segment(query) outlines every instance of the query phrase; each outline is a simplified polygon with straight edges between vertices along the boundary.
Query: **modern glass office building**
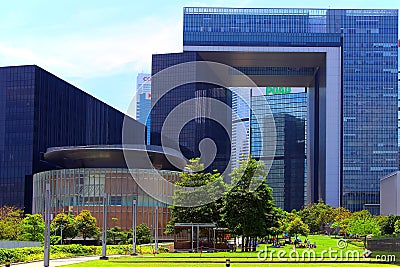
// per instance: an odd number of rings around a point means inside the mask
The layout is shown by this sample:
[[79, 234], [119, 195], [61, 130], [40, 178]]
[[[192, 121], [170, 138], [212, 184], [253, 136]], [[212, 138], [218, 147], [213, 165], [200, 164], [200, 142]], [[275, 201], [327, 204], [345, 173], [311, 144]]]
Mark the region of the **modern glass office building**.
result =
[[231, 160], [232, 158], [231, 169], [233, 169], [239, 166], [241, 160], [247, 159], [250, 154], [250, 118], [251, 92], [251, 88], [242, 88], [229, 88], [232, 92], [232, 113], [237, 114], [232, 116], [232, 130], [231, 153]]
[[[32, 178], [35, 173], [51, 169], [58, 168], [45, 160], [43, 156], [48, 147], [62, 146], [122, 144], [122, 127], [124, 119], [124, 114], [39, 67], [33, 66], [0, 67], [0, 74], [0, 206], [9, 205], [24, 208], [25, 212], [31, 213], [32, 201]], [[145, 134], [144, 125], [128, 118], [126, 124], [132, 126], [137, 136], [132, 136], [132, 140], [143, 143]]]
[[398, 145], [399, 151], [398, 155], [399, 159], [399, 168], [398, 168], [400, 171], [400, 41], [399, 39], [398, 46], [399, 46], [398, 49], [398, 69]]
[[[179, 138], [179, 148], [187, 159], [195, 158], [201, 156], [200, 150], [201, 142], [204, 138], [212, 139], [215, 142], [216, 150], [215, 160], [209, 165], [206, 164], [206, 171], [212, 171], [216, 169], [222, 173], [225, 169], [230, 169], [229, 159], [231, 154], [231, 144], [225, 140], [230, 140], [231, 123], [231, 114], [224, 110], [219, 114], [228, 124], [228, 131], [217, 122], [211, 119], [206, 118], [207, 114], [211, 112], [211, 107], [200, 99], [211, 98], [218, 100], [231, 107], [231, 91], [225, 88], [204, 82], [196, 82], [196, 72], [186, 69], [184, 73], [178, 73], [156, 74], [174, 65], [204, 60], [195, 52], [180, 53], [153, 55], [152, 60], [152, 99], [151, 122], [151, 145], [176, 147], [172, 144]], [[171, 119], [176, 127], [167, 128], [163, 127], [171, 112], [184, 102], [198, 99]], [[183, 84], [165, 90], [158, 90], [161, 88], [165, 89], [164, 83], [178, 83], [182, 79], [187, 79], [195, 82]], [[192, 118], [186, 121], [188, 116]]]
[[150, 144], [150, 120], [151, 98], [151, 74], [139, 73], [137, 77], [136, 90], [137, 90], [136, 95], [136, 120], [145, 125], [147, 128], [146, 132], [147, 132], [146, 140], [147, 144]]
[[[341, 205], [353, 211], [367, 208], [374, 213], [379, 212], [379, 178], [398, 169], [397, 115], [398, 81], [398, 10], [288, 9], [250, 8], [199, 8], [191, 7], [184, 9], [183, 42], [183, 53], [179, 53], [153, 56], [153, 74], [168, 66], [176, 65], [190, 54], [193, 61], [214, 61], [234, 67], [251, 77], [258, 87], [273, 86], [306, 87], [308, 100], [307, 141], [307, 201], [316, 201], [320, 198], [333, 205]], [[192, 141], [194, 130], [184, 134], [190, 138], [181, 137], [180, 141], [189, 147], [199, 141]], [[176, 95], [187, 94], [182, 90], [177, 89]], [[157, 92], [157, 85], [151, 88], [153, 94]], [[191, 85], [191, 93], [196, 85]], [[195, 130], [202, 126], [194, 125]], [[234, 83], [229, 87], [238, 87]]]
[[273, 195], [276, 205], [281, 208], [288, 211], [295, 209], [299, 209], [307, 203], [307, 180], [306, 161], [307, 157], [306, 144], [307, 99], [307, 95], [304, 88], [294, 93], [268, 95], [264, 89], [264, 95], [252, 95], [251, 100], [251, 108], [252, 112], [251, 121], [251, 153], [253, 157], [259, 160], [266, 160], [262, 146], [262, 140], [268, 137], [271, 125], [264, 123], [264, 118], [268, 113], [265, 103], [267, 102], [274, 118], [277, 139], [276, 144], [275, 158], [267, 177], [267, 181], [273, 190]]

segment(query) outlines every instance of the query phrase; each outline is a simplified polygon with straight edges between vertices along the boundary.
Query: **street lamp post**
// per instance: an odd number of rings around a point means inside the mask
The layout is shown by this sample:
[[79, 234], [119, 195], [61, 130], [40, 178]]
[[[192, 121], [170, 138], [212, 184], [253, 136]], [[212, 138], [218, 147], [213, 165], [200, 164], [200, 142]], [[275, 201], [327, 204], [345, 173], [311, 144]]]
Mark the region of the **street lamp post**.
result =
[[60, 231], [61, 237], [60, 243], [62, 246], [63, 242], [63, 224], [61, 223]]
[[49, 267], [50, 251], [50, 185], [51, 184], [47, 183], [45, 189], [45, 211], [44, 216], [45, 214], [45, 222], [44, 241], [44, 267]]
[[155, 253], [158, 254], [158, 206], [156, 206], [155, 209], [155, 235], [154, 233], [155, 239]]
[[132, 204], [132, 221], [133, 225], [132, 232], [132, 243], [133, 247], [132, 251], [132, 255], [137, 255], [136, 250], [136, 232], [137, 216], [136, 203], [136, 199], [134, 199]]
[[108, 258], [106, 254], [106, 242], [107, 234], [106, 236], [107, 224], [106, 226], [107, 222], [107, 193], [104, 193], [103, 202], [103, 217], [102, 242], [102, 256], [99, 258], [102, 260], [108, 260]]

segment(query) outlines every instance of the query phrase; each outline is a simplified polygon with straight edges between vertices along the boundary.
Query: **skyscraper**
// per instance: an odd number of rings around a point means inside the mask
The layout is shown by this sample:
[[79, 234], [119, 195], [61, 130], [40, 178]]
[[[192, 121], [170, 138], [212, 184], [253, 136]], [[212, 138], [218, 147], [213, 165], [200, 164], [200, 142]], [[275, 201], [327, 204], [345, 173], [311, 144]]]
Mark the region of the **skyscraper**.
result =
[[150, 144], [150, 120], [151, 98], [151, 74], [139, 73], [137, 77], [136, 90], [137, 90], [136, 97], [137, 95], [136, 104], [136, 120], [143, 124], [147, 126], [147, 141], [146, 139], [147, 144]]
[[[213, 61], [231, 66], [249, 76], [257, 86], [302, 87], [307, 88], [307, 201], [314, 202], [321, 198], [331, 205], [341, 205], [353, 211], [367, 209], [374, 213], [379, 212], [379, 178], [398, 169], [397, 103], [398, 94], [398, 10], [381, 10], [361, 9], [357, 10], [331, 9], [281, 9], [259, 8], [202, 8], [190, 7], [184, 9], [183, 42], [183, 52], [179, 53], [153, 56], [153, 74], [188, 59], [190, 55], [192, 61]], [[188, 130], [180, 140], [188, 148], [200, 142], [192, 138], [204, 125], [200, 124], [192, 125], [193, 130]], [[176, 99], [183, 91], [177, 88], [170, 97]], [[160, 129], [156, 127], [151, 135], [156, 137]], [[229, 87], [238, 87], [233, 78]], [[187, 85], [195, 92], [196, 83]], [[154, 110], [154, 117], [160, 116], [161, 111]], [[179, 100], [172, 105], [179, 105]], [[224, 101], [230, 103], [228, 97]]]
[[252, 115], [250, 120], [251, 126], [251, 153], [254, 158], [260, 160], [265, 160], [264, 150], [261, 146], [262, 140], [268, 138], [270, 124], [264, 122], [264, 117], [269, 115], [266, 104], [267, 102], [274, 118], [277, 139], [276, 144], [275, 158], [269, 171], [267, 177], [267, 181], [273, 190], [273, 195], [276, 205], [288, 211], [295, 209], [299, 209], [307, 203], [307, 167], [306, 162], [307, 158], [306, 143], [307, 101], [307, 95], [304, 88], [279, 88], [279, 90], [286, 93], [270, 94], [271, 87], [267, 87], [262, 94], [257, 95], [253, 94], [251, 98]]
[[[32, 203], [32, 174], [59, 167], [44, 160], [44, 154], [49, 147], [95, 145], [114, 145], [122, 143], [122, 127], [125, 115], [90, 95], [37, 66], [30, 66], [0, 67], [0, 202], [0, 206], [9, 205], [20, 207], [27, 213], [31, 213]], [[131, 139], [139, 144], [143, 144], [145, 126], [128, 117], [124, 124], [129, 129], [133, 128]]]
[[249, 157], [250, 153], [250, 118], [251, 88], [231, 88], [232, 94], [232, 112], [234, 113], [232, 117], [232, 130], [231, 153], [231, 159], [232, 161], [231, 166], [232, 170], [239, 165], [240, 160], [243, 160]]

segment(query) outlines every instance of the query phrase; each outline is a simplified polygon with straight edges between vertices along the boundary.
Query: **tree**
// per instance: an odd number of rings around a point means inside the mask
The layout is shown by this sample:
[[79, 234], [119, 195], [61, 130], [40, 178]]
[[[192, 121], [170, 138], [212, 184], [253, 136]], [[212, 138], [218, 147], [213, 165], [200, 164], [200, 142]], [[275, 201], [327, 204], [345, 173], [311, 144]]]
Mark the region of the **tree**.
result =
[[[215, 171], [212, 173], [204, 173], [200, 172], [204, 169], [204, 164], [200, 163], [200, 158], [190, 159], [189, 164], [185, 167], [186, 171], [181, 173], [180, 180], [176, 185], [187, 188], [190, 187], [196, 187], [196, 194], [185, 189], [178, 189], [174, 191], [173, 206], [170, 206], [171, 213], [171, 217], [167, 227], [167, 233], [173, 233], [175, 223], [182, 223], [186, 222], [199, 223], [214, 223], [219, 224], [220, 220], [220, 211], [222, 204], [222, 199], [218, 199], [218, 195], [222, 196], [226, 188], [221, 175]], [[185, 203], [195, 203], [198, 205], [194, 207], [185, 207]], [[203, 187], [208, 184], [210, 186]]]
[[22, 215], [23, 211], [22, 210], [15, 207], [5, 206], [1, 207], [0, 208], [0, 240], [17, 240], [21, 238], [22, 228], [22, 219], [23, 221]]
[[394, 234], [395, 230], [395, 225], [396, 221], [400, 219], [400, 216], [392, 215], [388, 215], [390, 216], [381, 216], [381, 219], [379, 220], [379, 224], [381, 228], [381, 231], [383, 235], [390, 235]]
[[274, 224], [269, 227], [267, 233], [269, 235], [273, 235], [271, 236], [276, 237], [277, 241], [279, 237], [279, 234], [284, 232], [286, 228], [285, 226], [286, 222], [286, 217], [288, 213], [288, 212], [285, 211], [278, 207], [275, 207], [273, 213], [272, 211]]
[[[263, 163], [250, 157], [249, 159], [241, 161], [239, 167], [235, 168], [231, 174], [232, 180], [232, 185], [229, 191], [224, 195], [224, 205], [222, 211], [223, 219], [230, 231], [236, 235], [242, 236], [242, 246], [245, 245], [245, 251], [249, 247], [249, 243], [257, 237], [264, 237], [270, 234], [269, 229], [278, 226], [277, 210], [272, 197], [272, 189], [266, 184], [266, 174]], [[254, 191], [249, 187], [254, 179], [260, 179], [260, 184]]]
[[125, 234], [119, 226], [115, 226], [107, 230], [107, 243], [110, 244], [117, 244], [117, 240], [122, 240]]
[[[122, 230], [120, 226], [114, 225], [115, 226], [107, 230], [107, 243], [112, 244], [116, 244], [116, 240], [118, 239], [122, 240], [125, 236], [125, 234]], [[112, 220], [116, 223], [118, 220], [118, 218], [112, 218]]]
[[286, 230], [289, 234], [291, 236], [295, 236], [295, 238], [296, 240], [298, 235], [302, 235], [306, 237], [309, 235], [310, 231], [308, 225], [304, 223], [301, 219], [301, 218], [298, 217], [289, 223], [289, 224]]
[[90, 211], [86, 210], [82, 210], [80, 214], [78, 214], [75, 218], [76, 226], [79, 233], [82, 234], [82, 238], [84, 239], [84, 244], [86, 243], [86, 239], [92, 237], [96, 236], [100, 234], [100, 230], [98, 226], [97, 227], [97, 222], [96, 218], [91, 215]]
[[291, 212], [283, 211], [283, 215], [280, 221], [280, 231], [281, 233], [285, 232], [289, 232], [287, 230], [289, 226], [289, 224], [297, 218], [300, 218], [296, 211], [294, 210]]
[[335, 210], [335, 214], [334, 223], [330, 226], [335, 229], [335, 233], [338, 233], [339, 231], [347, 233], [348, 231], [348, 225], [349, 219], [351, 216], [352, 215], [350, 211], [343, 207], [337, 207]]
[[349, 220], [348, 230], [350, 234], [359, 236], [360, 237], [364, 237], [363, 241], [364, 245], [365, 248], [366, 246], [366, 237], [371, 234], [375, 235], [379, 235], [380, 233], [380, 228], [378, 224], [376, 219], [366, 210], [364, 210], [357, 212], [353, 213]]
[[61, 228], [62, 230], [62, 240], [69, 238], [72, 239], [77, 236], [78, 232], [76, 223], [72, 214], [68, 215], [64, 213], [60, 213], [56, 215], [56, 217], [52, 220], [51, 225], [51, 227], [55, 233], [60, 233], [61, 236]]
[[136, 227], [136, 237], [137, 243], [138, 245], [152, 242], [152, 237], [150, 228], [144, 223], [140, 224]]
[[44, 233], [45, 225], [43, 217], [39, 214], [26, 214], [26, 215], [22, 222], [22, 229], [23, 233], [22, 236], [22, 240], [31, 241], [43, 242], [44, 238]]
[[400, 219], [396, 221], [394, 225], [394, 233], [396, 234], [400, 234]]
[[336, 208], [332, 207], [328, 204], [326, 204], [320, 199], [318, 203], [309, 204], [299, 211], [299, 215], [302, 219], [309, 227], [309, 228], [312, 233], [319, 232], [326, 232], [328, 227], [329, 227], [334, 223], [337, 212]]

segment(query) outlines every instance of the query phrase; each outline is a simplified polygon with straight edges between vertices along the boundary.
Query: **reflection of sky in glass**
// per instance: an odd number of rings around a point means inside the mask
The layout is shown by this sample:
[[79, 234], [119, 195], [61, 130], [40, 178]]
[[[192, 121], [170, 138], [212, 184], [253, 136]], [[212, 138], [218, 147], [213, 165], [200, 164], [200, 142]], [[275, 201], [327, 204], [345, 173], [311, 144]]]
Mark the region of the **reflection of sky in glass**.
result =
[[[304, 88], [300, 89], [296, 88], [293, 93], [269, 95], [258, 95], [251, 98], [252, 113], [251, 118], [251, 153], [256, 159], [267, 160], [268, 156], [262, 145], [269, 137], [271, 131], [271, 127], [275, 127], [276, 133], [276, 146], [275, 157], [272, 165], [267, 177], [267, 182], [273, 189], [273, 195], [276, 205], [286, 210], [297, 209], [304, 205], [307, 198], [306, 144], [307, 94]], [[266, 124], [267, 109], [266, 102], [274, 117], [275, 125]], [[255, 121], [257, 117], [260, 121]]]
[[239, 161], [248, 157], [250, 152], [250, 125], [249, 121], [250, 113], [250, 96], [251, 88], [229, 88], [232, 92], [232, 134], [231, 151], [232, 169], [239, 166]]

